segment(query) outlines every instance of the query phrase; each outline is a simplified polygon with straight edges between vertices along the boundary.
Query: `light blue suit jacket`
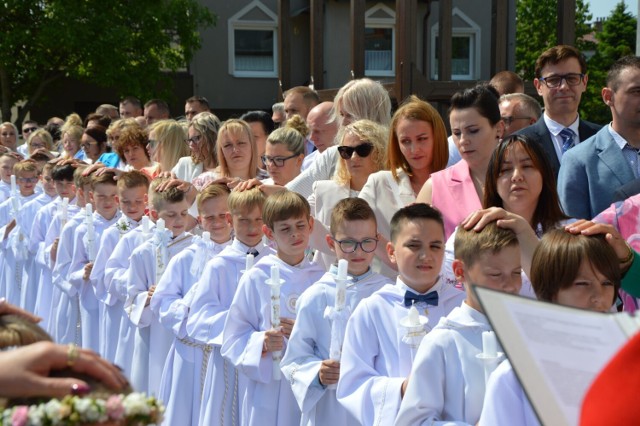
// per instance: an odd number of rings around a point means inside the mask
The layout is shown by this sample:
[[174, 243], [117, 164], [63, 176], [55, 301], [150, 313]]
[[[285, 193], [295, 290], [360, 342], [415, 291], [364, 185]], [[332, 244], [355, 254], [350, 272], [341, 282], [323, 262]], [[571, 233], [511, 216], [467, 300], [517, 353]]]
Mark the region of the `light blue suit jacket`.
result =
[[568, 216], [575, 218], [591, 219], [608, 207], [612, 202], [614, 191], [626, 183], [635, 179], [632, 169], [608, 130], [608, 126], [605, 126], [592, 137], [583, 142], [566, 152], [563, 156], [558, 179], [558, 192], [563, 209]]

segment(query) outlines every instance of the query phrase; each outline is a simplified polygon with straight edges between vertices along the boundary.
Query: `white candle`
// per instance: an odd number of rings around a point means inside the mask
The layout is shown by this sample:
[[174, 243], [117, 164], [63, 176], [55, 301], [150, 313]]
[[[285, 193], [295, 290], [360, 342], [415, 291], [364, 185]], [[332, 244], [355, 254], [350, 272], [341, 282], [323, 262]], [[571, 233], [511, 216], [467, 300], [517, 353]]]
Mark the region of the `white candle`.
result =
[[61, 219], [63, 223], [66, 223], [68, 219], [68, 202], [69, 202], [68, 198], [63, 198], [62, 202], [61, 203]]
[[210, 241], [211, 239], [210, 232], [206, 231], [202, 233], [202, 240], [206, 242]]
[[150, 229], [149, 217], [147, 216], [143, 216], [142, 219], [142, 229], [145, 234], [149, 233]]
[[250, 253], [246, 255], [245, 267], [245, 271], [247, 271], [253, 267], [254, 261], [254, 255]]
[[160, 218], [156, 221], [156, 226], [159, 232], [164, 232], [165, 230], [165, 223], [164, 219]]
[[497, 341], [495, 335], [492, 331], [486, 331], [482, 333], [483, 353], [485, 357], [497, 357]]
[[16, 177], [15, 175], [11, 175], [10, 177], [11, 181], [11, 190], [12, 194], [17, 194], [17, 188]]
[[95, 232], [92, 213], [93, 211], [91, 204], [86, 204], [85, 209], [87, 233], [87, 241], [88, 245], [87, 248], [88, 254], [87, 252], [88, 260], [91, 262], [95, 261], [96, 254], [95, 239]]
[[[271, 324], [273, 329], [278, 329], [280, 326], [280, 280], [279, 267], [274, 264], [271, 268]], [[272, 374], [274, 380], [280, 380], [280, 372], [281, 350], [272, 352], [273, 369]]]
[[420, 327], [421, 325], [420, 323], [419, 314], [417, 309], [413, 304], [410, 308], [408, 313], [409, 323], [411, 327]]
[[347, 275], [348, 261], [344, 259], [340, 259], [338, 263], [338, 274], [336, 280], [336, 293], [334, 307], [337, 311], [344, 309], [346, 302], [346, 291]]
[[338, 273], [337, 278], [341, 280], [345, 280], [347, 279], [348, 261], [345, 259], [340, 259], [338, 262]]

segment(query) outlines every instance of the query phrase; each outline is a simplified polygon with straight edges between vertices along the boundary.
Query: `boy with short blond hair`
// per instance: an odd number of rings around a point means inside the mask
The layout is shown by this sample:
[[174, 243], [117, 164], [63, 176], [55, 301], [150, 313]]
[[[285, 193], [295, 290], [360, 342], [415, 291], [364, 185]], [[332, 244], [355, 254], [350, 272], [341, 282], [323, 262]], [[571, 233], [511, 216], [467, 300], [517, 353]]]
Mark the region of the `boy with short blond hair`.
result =
[[338, 383], [337, 396], [341, 404], [362, 424], [393, 424], [399, 408], [405, 384], [405, 380], [411, 369], [414, 342], [406, 339], [408, 330], [400, 325], [400, 320], [408, 316], [410, 307], [415, 306], [420, 314], [428, 318], [428, 322], [424, 327], [427, 333], [441, 317], [444, 317], [464, 300], [464, 293], [444, 283], [440, 276], [445, 244], [443, 220], [440, 212], [427, 204], [417, 203], [400, 209], [393, 216], [391, 222], [391, 239], [387, 246], [387, 252], [390, 259], [398, 268], [398, 277], [395, 284], [388, 284], [358, 305], [347, 324], [341, 363], [341, 377]]
[[[263, 233], [277, 245], [277, 254], [263, 257], [241, 278], [234, 298], [229, 310], [223, 332], [222, 355], [249, 378], [241, 412], [248, 417], [240, 419], [243, 425], [273, 425], [288, 426], [299, 425], [301, 414], [289, 384], [279, 374], [280, 353], [286, 350], [286, 340], [289, 336], [296, 317], [296, 303], [299, 296], [323, 275], [324, 269], [306, 259], [306, 252], [313, 223], [308, 202], [299, 194], [284, 189], [268, 197], [263, 208]], [[282, 284], [280, 288], [280, 328], [272, 329], [271, 306], [271, 287], [264, 282], [271, 277], [271, 268], [278, 267]]]
[[[518, 295], [521, 285], [521, 265], [519, 244], [515, 233], [491, 223], [479, 231], [458, 228], [455, 240], [455, 259], [452, 265], [456, 279], [464, 284], [466, 291], [466, 300], [438, 324], [425, 338], [419, 347], [404, 398], [396, 421], [396, 425], [433, 424], [440, 422], [476, 425], [479, 421], [485, 394], [485, 363], [476, 357], [483, 352], [483, 333], [492, 329], [470, 285], [475, 285]], [[498, 365], [497, 358], [493, 369]]]
[[[246, 377], [221, 355], [222, 333], [226, 318], [240, 279], [245, 270], [247, 254], [253, 254], [255, 262], [273, 251], [262, 243], [263, 232], [262, 210], [266, 196], [257, 188], [249, 190], [231, 193], [228, 200], [229, 211], [227, 218], [234, 230], [234, 241], [217, 256], [207, 263], [200, 279], [185, 298], [190, 300], [190, 308], [186, 325], [188, 338], [210, 350], [209, 358], [204, 360], [207, 364], [207, 372], [204, 385], [196, 378], [194, 392], [199, 392], [202, 385], [202, 402], [195, 398], [193, 424], [213, 424], [224, 418], [224, 425], [231, 425], [234, 418], [239, 419], [239, 410], [246, 385]], [[239, 395], [235, 400], [228, 395]]]
[[[150, 205], [149, 214], [156, 224], [152, 239], [146, 241], [131, 253], [127, 282], [127, 299], [125, 307], [131, 321], [136, 328], [131, 366], [131, 382], [135, 389], [157, 395], [160, 388], [160, 380], [163, 367], [173, 339], [173, 334], [163, 326], [155, 312], [150, 309], [151, 299], [168, 263], [176, 254], [193, 244], [193, 235], [186, 232], [186, 228], [189, 205], [185, 192], [175, 187], [170, 187], [161, 192], [157, 190], [159, 185], [166, 182], [167, 178], [156, 178], [151, 184], [149, 193]], [[164, 230], [157, 225], [161, 218], [164, 223]]]
[[148, 197], [149, 180], [145, 174], [135, 169], [118, 176], [116, 198], [121, 214], [120, 218], [105, 230], [100, 240], [100, 244], [93, 267], [90, 274], [90, 279], [94, 287], [94, 292], [99, 304], [100, 354], [109, 361], [114, 362], [116, 349], [120, 338], [120, 324], [124, 316], [124, 303], [117, 298], [107, 292], [108, 283], [105, 278], [105, 269], [107, 262], [119, 240], [130, 231], [139, 226], [146, 209]]
[[[74, 241], [72, 258], [67, 275], [71, 287], [68, 294], [73, 297], [77, 295], [79, 303], [81, 335], [82, 346], [100, 353], [100, 306], [94, 290], [95, 283], [91, 279], [91, 272], [94, 266], [102, 235], [104, 231], [118, 221], [121, 215], [116, 199], [117, 193], [116, 175], [112, 172], [105, 172], [101, 173], [93, 172], [89, 197], [95, 208], [90, 217], [87, 217], [83, 223], [79, 225], [74, 233]], [[88, 222], [90, 218], [94, 230], [93, 241], [89, 240], [88, 229]]]
[[[333, 264], [320, 280], [304, 292], [297, 303], [298, 314], [282, 364], [282, 370], [290, 383], [295, 396], [302, 413], [301, 425], [344, 425], [357, 423], [356, 419], [337, 401], [334, 385], [338, 383], [340, 375], [340, 361], [329, 359], [333, 324], [325, 315], [325, 309], [335, 306], [336, 290], [337, 264]], [[374, 212], [365, 200], [357, 198], [347, 198], [338, 202], [331, 212], [331, 234], [326, 236], [327, 243], [338, 259], [348, 260], [348, 278], [344, 324], [348, 316], [360, 302], [389, 282], [388, 278], [372, 271], [370, 266], [375, 254], [379, 236]]]
[[0, 154], [0, 203], [4, 202], [10, 195], [11, 186], [10, 183], [10, 178], [13, 173], [13, 166], [22, 159], [18, 154], [9, 152]]
[[158, 396], [165, 404], [165, 421], [169, 424], [191, 424], [193, 417], [198, 415], [200, 406], [201, 381], [204, 346], [199, 347], [187, 337], [186, 324], [190, 303], [185, 296], [201, 277], [206, 263], [231, 244], [231, 227], [227, 219], [229, 209], [228, 200], [230, 191], [226, 184], [210, 184], [198, 194], [196, 202], [199, 214], [198, 221], [203, 231], [210, 233], [207, 241], [202, 238], [196, 238], [193, 244], [171, 259], [152, 297], [150, 307], [162, 324], [174, 337], [163, 371]]

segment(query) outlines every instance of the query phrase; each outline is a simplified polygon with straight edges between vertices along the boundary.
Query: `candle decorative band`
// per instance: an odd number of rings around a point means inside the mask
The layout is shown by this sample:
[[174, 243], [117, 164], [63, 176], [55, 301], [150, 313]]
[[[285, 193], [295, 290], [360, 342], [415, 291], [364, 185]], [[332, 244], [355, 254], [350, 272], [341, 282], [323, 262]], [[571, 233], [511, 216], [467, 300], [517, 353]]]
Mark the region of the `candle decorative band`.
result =
[[[280, 278], [278, 265], [271, 266], [271, 278], [266, 280], [265, 283], [270, 286], [271, 296], [271, 323], [272, 329], [277, 330], [280, 326], [280, 288], [285, 281]], [[272, 352], [273, 370], [273, 380], [280, 380], [281, 376], [280, 363], [282, 356], [281, 350]]]

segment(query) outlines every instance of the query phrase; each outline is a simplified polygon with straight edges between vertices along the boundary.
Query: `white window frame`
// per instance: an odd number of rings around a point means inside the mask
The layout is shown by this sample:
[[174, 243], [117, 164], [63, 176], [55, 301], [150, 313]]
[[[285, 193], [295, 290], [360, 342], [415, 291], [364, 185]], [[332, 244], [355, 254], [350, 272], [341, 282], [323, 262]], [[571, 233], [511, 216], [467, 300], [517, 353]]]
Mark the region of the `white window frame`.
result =
[[[366, 11], [365, 16], [365, 28], [375, 28], [392, 29], [392, 51], [391, 70], [367, 70], [365, 67], [365, 76], [384, 77], [395, 77], [396, 54], [395, 43], [396, 38], [395, 19], [395, 11], [382, 3], [378, 3]], [[375, 14], [380, 10], [384, 11], [390, 18], [375, 18], [370, 16]]]
[[[452, 27], [452, 37], [468, 37], [470, 40], [470, 49], [469, 56], [470, 72], [467, 74], [451, 74], [451, 80], [478, 80], [480, 73], [481, 28], [465, 14], [455, 6], [452, 11], [452, 16], [457, 16], [468, 24], [470, 27]], [[439, 30], [439, 24], [435, 23], [431, 29], [431, 44], [430, 55], [431, 71], [431, 79], [438, 80], [438, 70], [436, 64], [436, 40]]]
[[[254, 0], [234, 15], [228, 21], [228, 61], [229, 67], [228, 72], [235, 77], [244, 78], [269, 78], [278, 77], [278, 29], [277, 25], [278, 21], [276, 14], [258, 0]], [[273, 31], [273, 69], [268, 71], [250, 71], [236, 70], [235, 43], [235, 30]], [[258, 8], [271, 19], [269, 20], [255, 20], [241, 19], [247, 14], [255, 8]]]

